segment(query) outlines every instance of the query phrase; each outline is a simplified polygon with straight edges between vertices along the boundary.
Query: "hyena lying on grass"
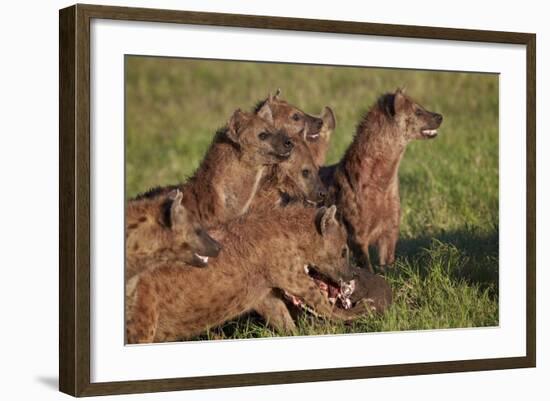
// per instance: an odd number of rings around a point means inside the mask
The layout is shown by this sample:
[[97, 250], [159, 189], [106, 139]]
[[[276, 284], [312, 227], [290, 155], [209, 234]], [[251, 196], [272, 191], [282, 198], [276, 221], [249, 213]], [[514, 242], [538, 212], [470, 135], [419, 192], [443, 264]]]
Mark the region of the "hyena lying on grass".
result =
[[[178, 259], [158, 262], [153, 267], [131, 278], [126, 284], [126, 330], [128, 343], [139, 343], [171, 341], [192, 337], [249, 311], [255, 310], [267, 312], [269, 322], [283, 331], [293, 331], [294, 324], [285, 303], [281, 299], [273, 297], [273, 289], [280, 289], [290, 296], [299, 298], [317, 313], [327, 318], [349, 321], [369, 312], [369, 306], [362, 302], [347, 309], [329, 301], [327, 292], [322, 290], [317, 283], [321, 279], [328, 286], [338, 289], [343, 282], [349, 286], [354, 274], [349, 265], [349, 255], [346, 230], [335, 218], [336, 207], [317, 209], [297, 205], [284, 208], [276, 208], [268, 215], [249, 215], [231, 222], [224, 227], [224, 251], [212, 261], [209, 269], [180, 268], [183, 263]], [[305, 269], [309, 264], [316, 268]]]
[[439, 114], [428, 111], [404, 94], [401, 90], [383, 95], [364, 117], [358, 126], [354, 139], [339, 164], [321, 168], [320, 175], [329, 189], [329, 200], [335, 203], [343, 215], [350, 234], [350, 241], [361, 262], [367, 264], [372, 272], [372, 266], [369, 259], [369, 246], [374, 245], [378, 249], [379, 263], [382, 267], [393, 263], [395, 259], [395, 249], [398, 238], [400, 218], [400, 204], [398, 184], [398, 169], [407, 144], [413, 139], [428, 139], [435, 138], [443, 117]]
[[276, 128], [284, 129], [293, 140], [301, 139], [305, 141], [311, 150], [316, 165], [320, 166], [324, 164], [329, 144], [331, 134], [335, 127], [336, 122], [334, 114], [328, 106], [325, 107], [321, 116], [317, 117], [308, 114], [287, 102], [280, 97], [281, 92], [279, 88], [274, 96], [269, 94], [267, 98], [259, 102], [256, 106], [255, 111], [259, 112], [264, 106], [268, 105], [272, 111], [273, 121]]
[[145, 258], [157, 258], [178, 256], [183, 261], [193, 266], [204, 267], [208, 264], [208, 257], [216, 257], [221, 249], [221, 245], [208, 235], [198, 220], [191, 215], [181, 203], [183, 195], [179, 190], [174, 190], [169, 193], [153, 198], [145, 198], [129, 201], [126, 210], [126, 263], [125, 276], [128, 278], [139, 272], [145, 267], [142, 261]]

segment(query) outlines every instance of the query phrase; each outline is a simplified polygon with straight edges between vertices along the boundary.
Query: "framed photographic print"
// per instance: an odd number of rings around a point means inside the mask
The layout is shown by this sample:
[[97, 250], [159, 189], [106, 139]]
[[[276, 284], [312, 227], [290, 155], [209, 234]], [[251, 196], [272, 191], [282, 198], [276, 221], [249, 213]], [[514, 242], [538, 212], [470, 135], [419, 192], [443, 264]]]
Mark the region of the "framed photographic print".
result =
[[85, 5], [60, 10], [60, 391], [76, 396], [132, 393], [534, 367], [536, 359], [535, 314], [535, 40], [534, 34]]

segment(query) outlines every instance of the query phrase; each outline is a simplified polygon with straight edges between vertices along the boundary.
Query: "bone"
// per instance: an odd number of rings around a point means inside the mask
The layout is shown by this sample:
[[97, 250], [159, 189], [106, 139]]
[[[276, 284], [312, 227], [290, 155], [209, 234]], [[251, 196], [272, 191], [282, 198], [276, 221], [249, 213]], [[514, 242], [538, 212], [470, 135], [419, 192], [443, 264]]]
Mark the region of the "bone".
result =
[[351, 281], [346, 283], [346, 282], [341, 281], [340, 286], [340, 291], [337, 297], [340, 301], [344, 309], [350, 309], [352, 305], [352, 303], [350, 299], [351, 296], [355, 290], [355, 280], [351, 280]]

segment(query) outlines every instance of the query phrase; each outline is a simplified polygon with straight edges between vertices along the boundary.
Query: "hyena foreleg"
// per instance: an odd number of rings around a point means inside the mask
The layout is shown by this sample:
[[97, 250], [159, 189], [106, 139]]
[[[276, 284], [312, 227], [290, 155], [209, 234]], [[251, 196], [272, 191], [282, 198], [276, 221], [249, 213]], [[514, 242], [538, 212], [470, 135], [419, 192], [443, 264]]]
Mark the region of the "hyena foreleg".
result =
[[395, 251], [398, 238], [398, 233], [392, 232], [388, 233], [384, 233], [378, 240], [376, 245], [378, 250], [379, 258], [379, 264], [383, 269], [388, 266], [392, 265], [395, 261]]
[[293, 334], [296, 330], [295, 324], [290, 314], [286, 304], [276, 292], [272, 291], [255, 305], [254, 310], [266, 320], [266, 323], [277, 331], [283, 334]]

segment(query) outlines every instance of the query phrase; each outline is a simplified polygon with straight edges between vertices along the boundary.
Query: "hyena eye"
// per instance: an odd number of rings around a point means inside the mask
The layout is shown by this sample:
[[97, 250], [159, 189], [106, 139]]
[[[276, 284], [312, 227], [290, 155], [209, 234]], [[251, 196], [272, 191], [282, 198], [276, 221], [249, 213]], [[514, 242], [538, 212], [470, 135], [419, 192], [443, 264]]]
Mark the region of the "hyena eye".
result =
[[264, 141], [265, 140], [268, 138], [269, 134], [266, 132], [261, 132], [258, 136], [260, 140]]
[[308, 178], [310, 175], [310, 170], [306, 169], [302, 170], [302, 175], [304, 178]]
[[415, 112], [416, 117], [417, 116], [421, 116], [423, 113], [423, 111], [419, 109], [418, 108]]
[[292, 117], [293, 120], [295, 121], [299, 121], [300, 119], [300, 115], [297, 113], [295, 113]]

